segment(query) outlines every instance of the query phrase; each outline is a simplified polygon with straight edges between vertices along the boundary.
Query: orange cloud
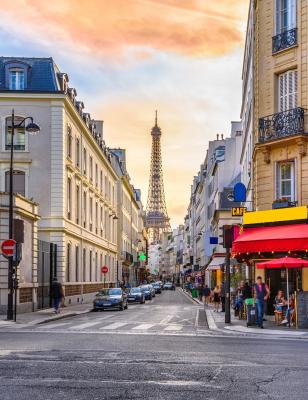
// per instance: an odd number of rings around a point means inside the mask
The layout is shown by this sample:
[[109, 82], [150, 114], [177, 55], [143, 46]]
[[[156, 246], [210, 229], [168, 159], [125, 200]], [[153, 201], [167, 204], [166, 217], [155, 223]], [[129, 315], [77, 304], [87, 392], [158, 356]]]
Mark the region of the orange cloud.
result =
[[247, 0], [208, 0], [204, 1], [194, 0], [179, 1], [175, 0], [77, 0], [55, 0], [51, 2], [36, 0], [0, 0], [7, 16], [19, 21], [23, 24], [29, 24], [28, 29], [33, 30], [33, 25], [37, 34], [59, 41], [73, 43], [76, 51], [81, 50], [91, 52], [93, 56], [122, 56], [128, 48], [143, 48], [141, 52], [137, 52], [137, 56], [143, 59], [148, 57], [147, 49], [171, 52], [192, 56], [208, 55], [215, 56], [230, 52], [242, 42], [243, 36], [241, 29], [241, 24], [247, 9]]

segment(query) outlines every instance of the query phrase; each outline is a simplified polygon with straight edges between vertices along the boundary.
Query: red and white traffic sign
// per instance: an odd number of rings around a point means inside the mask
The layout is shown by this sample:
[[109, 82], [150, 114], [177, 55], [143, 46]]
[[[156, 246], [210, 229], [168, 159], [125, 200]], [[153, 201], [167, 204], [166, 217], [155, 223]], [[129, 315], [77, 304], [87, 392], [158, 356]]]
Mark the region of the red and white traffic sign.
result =
[[107, 266], [103, 266], [102, 268], [101, 266], [101, 272], [104, 274], [108, 273], [109, 270]]
[[6, 240], [2, 243], [1, 248], [2, 254], [7, 257], [10, 257], [14, 255], [15, 251], [16, 241], [13, 239], [9, 239], [7, 240]]

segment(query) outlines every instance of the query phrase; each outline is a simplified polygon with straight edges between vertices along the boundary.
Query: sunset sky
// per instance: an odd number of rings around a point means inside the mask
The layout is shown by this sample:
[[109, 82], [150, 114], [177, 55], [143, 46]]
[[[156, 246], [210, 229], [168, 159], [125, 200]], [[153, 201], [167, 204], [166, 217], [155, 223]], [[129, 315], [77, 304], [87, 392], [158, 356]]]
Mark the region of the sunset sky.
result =
[[104, 135], [108, 147], [122, 147], [127, 149], [128, 169], [134, 186], [142, 189], [143, 202], [146, 206], [151, 144], [150, 130], [154, 122], [154, 110], [158, 109], [159, 124], [162, 129], [162, 148], [167, 209], [173, 226], [183, 222], [189, 199], [191, 182], [205, 156], [208, 142], [216, 137], [216, 133], [230, 134], [230, 121], [239, 119], [241, 96], [241, 73], [248, 0], [31, 0], [0, 0], [1, 11], [0, 40], [1, 56], [21, 56], [52, 57], [62, 72], [68, 73], [71, 86], [77, 89], [78, 99], [84, 101], [86, 110], [94, 119], [104, 119]]

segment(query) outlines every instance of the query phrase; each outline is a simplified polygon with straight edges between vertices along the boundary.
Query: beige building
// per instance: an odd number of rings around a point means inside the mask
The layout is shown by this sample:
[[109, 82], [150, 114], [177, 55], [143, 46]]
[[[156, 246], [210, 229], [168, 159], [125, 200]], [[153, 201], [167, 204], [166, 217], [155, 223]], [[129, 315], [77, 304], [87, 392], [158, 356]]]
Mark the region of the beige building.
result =
[[298, 205], [308, 204], [307, 173], [308, 168], [307, 139], [307, 83], [308, 62], [307, 55], [307, 6], [306, 1], [299, 0], [281, 1], [264, 0], [255, 2], [255, 39], [254, 62], [254, 91], [255, 95], [254, 118], [254, 134], [255, 138], [254, 161], [254, 198], [256, 210], [271, 209], [272, 203], [283, 198]]
[[34, 137], [28, 136], [23, 126], [16, 131], [14, 146], [14, 191], [37, 202], [41, 218], [38, 224], [38, 235], [41, 240], [55, 244], [57, 249], [56, 265], [54, 273], [64, 285], [67, 304], [93, 299], [93, 294], [102, 286], [101, 266], [107, 265], [109, 269], [105, 282], [113, 286], [116, 280], [117, 238], [116, 230], [117, 194], [116, 186], [118, 178], [111, 165], [111, 157], [105, 145], [102, 134], [102, 121], [94, 121], [89, 114], [85, 112], [83, 103], [76, 100], [76, 90], [69, 87], [69, 77], [60, 71], [51, 58], [7, 58], [1, 57], [0, 65], [0, 191], [8, 191], [8, 179], [11, 119], [11, 113], [14, 108], [17, 120], [30, 115], [41, 128], [40, 134]]
[[[22, 258], [21, 262], [17, 271], [18, 286], [17, 295], [17, 308], [18, 312], [32, 311], [36, 309], [39, 301], [40, 292], [38, 272], [39, 255], [38, 252], [38, 239], [37, 226], [39, 219], [37, 204], [17, 194], [13, 197], [14, 217], [15, 220], [22, 220], [22, 228], [19, 230], [24, 232], [21, 234], [23, 241], [21, 244]], [[0, 262], [0, 312], [6, 313], [8, 290], [8, 260], [1, 255]], [[6, 193], [0, 193], [0, 242], [7, 240], [9, 231], [8, 222], [9, 195]], [[14, 236], [15, 240], [18, 237]]]

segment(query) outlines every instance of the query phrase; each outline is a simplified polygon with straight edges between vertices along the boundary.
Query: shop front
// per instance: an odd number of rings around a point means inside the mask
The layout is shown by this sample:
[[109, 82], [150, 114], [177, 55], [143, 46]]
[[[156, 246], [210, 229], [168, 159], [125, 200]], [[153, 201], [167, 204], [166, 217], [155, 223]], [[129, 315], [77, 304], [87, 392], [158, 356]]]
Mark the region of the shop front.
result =
[[273, 268], [257, 269], [256, 264], [285, 257], [291, 257], [304, 260], [308, 259], [308, 234], [307, 207], [294, 207], [290, 208], [277, 210], [270, 210], [245, 213], [243, 220], [243, 224], [238, 237], [234, 240], [232, 250], [232, 256], [240, 262], [245, 262], [249, 265], [251, 278], [254, 283], [256, 276], [261, 276], [268, 285], [271, 293], [268, 305], [268, 314], [274, 313], [274, 299], [280, 289], [286, 294], [288, 284], [290, 293], [301, 292], [308, 292], [308, 269], [298, 268]]

